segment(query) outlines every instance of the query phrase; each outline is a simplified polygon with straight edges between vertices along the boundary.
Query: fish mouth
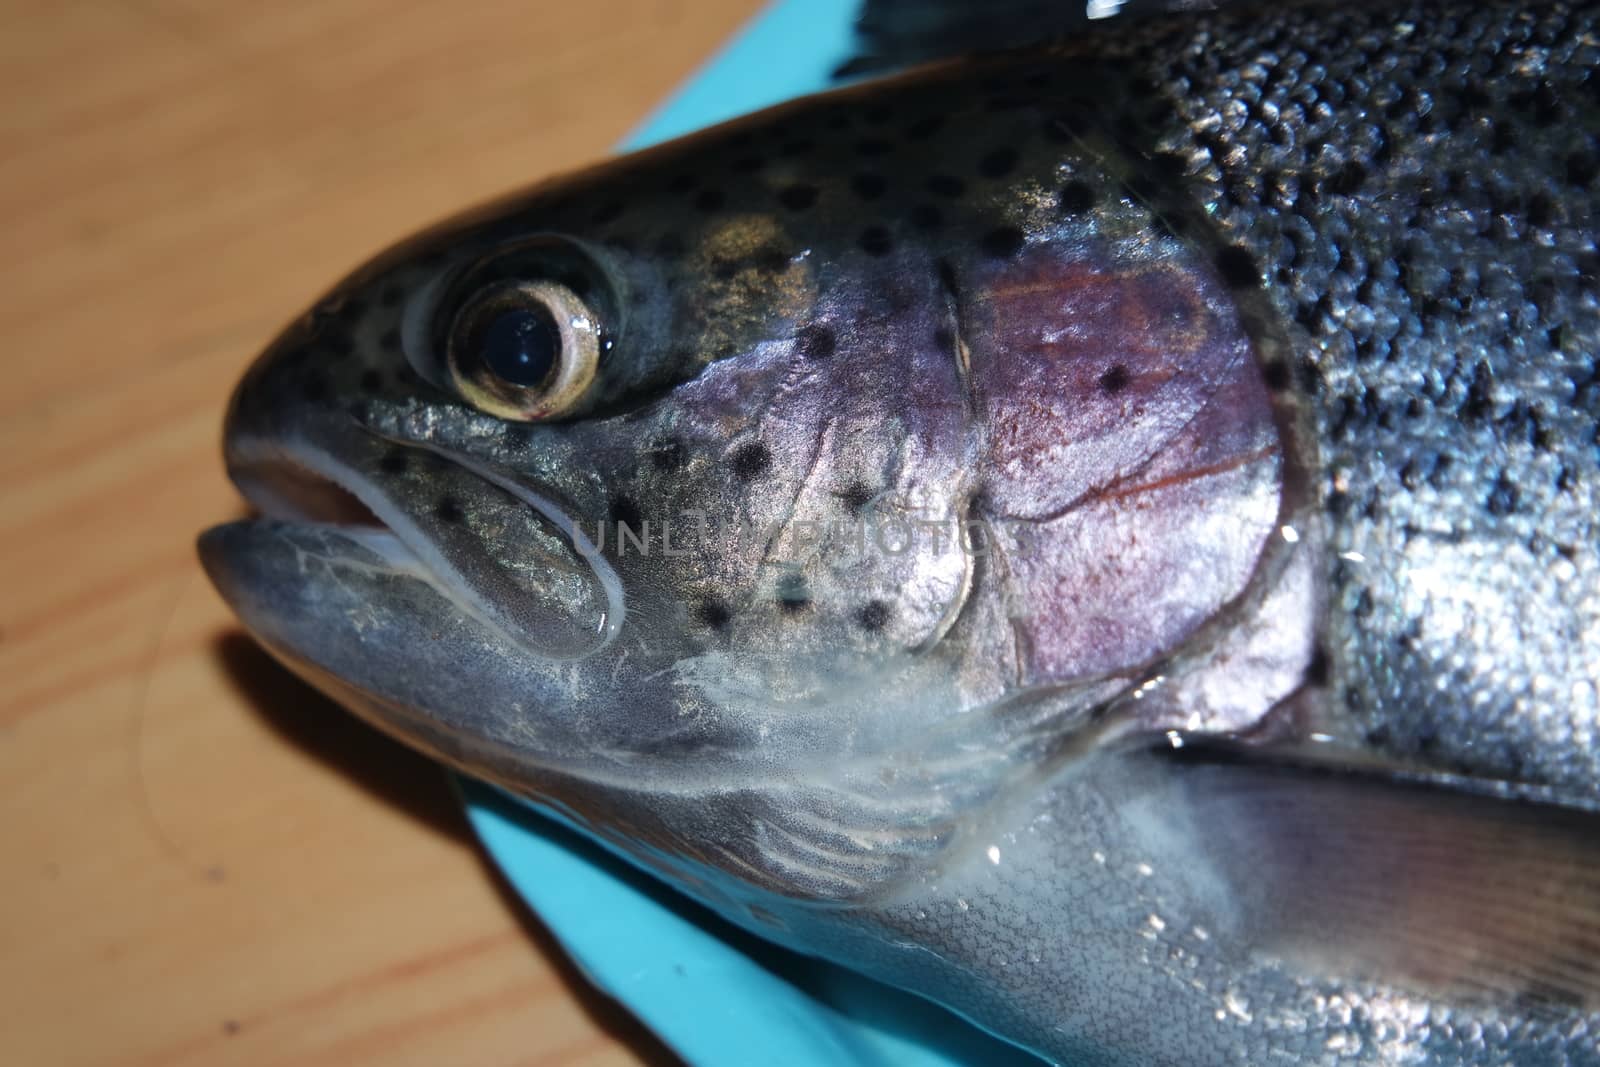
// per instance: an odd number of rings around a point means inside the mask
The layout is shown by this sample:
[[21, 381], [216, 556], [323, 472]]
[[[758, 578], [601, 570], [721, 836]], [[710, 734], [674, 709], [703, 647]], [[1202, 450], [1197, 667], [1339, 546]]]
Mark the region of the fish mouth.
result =
[[425, 561], [434, 554], [427, 536], [377, 480], [337, 461], [320, 449], [292, 442], [279, 442], [257, 437], [238, 437], [227, 441], [226, 455], [229, 478], [257, 514], [252, 518], [221, 526], [201, 534], [200, 547], [203, 562], [217, 561], [215, 531], [235, 526], [269, 526], [281, 532], [300, 529], [349, 540], [384, 560], [396, 574], [410, 575], [448, 591], [456, 587], [447, 569], [437, 566], [430, 569]]
[[[381, 499], [352, 472], [321, 460], [316, 452], [304, 452], [247, 439], [241, 443], [230, 443], [228, 454], [229, 476], [244, 498], [257, 511], [257, 518], [243, 520], [243, 525], [266, 524], [315, 528], [337, 534], [368, 548], [393, 564], [397, 573], [424, 573], [421, 557], [389, 522], [385, 521], [368, 501], [376, 503]], [[220, 546], [217, 531], [236, 524], [225, 524], [202, 534], [200, 543], [202, 558], [206, 563], [221, 562], [216, 553]]]
[[[203, 567], [225, 599], [256, 638], [302, 673], [328, 674], [409, 702], [411, 694], [373, 683], [364, 655], [390, 664], [418, 639], [457, 646], [462, 655], [494, 647], [503, 657], [544, 664], [568, 662], [594, 655], [614, 640], [623, 620], [621, 586], [607, 564], [594, 553], [567, 512], [545, 494], [482, 462], [418, 443], [397, 444], [355, 428], [336, 442], [230, 435], [226, 446], [228, 474], [259, 515], [202, 532], [197, 545]], [[342, 457], [406, 454], [412, 474], [407, 480], [386, 473], [375, 461], [358, 467]], [[423, 490], [443, 492], [459, 513], [445, 515]]]

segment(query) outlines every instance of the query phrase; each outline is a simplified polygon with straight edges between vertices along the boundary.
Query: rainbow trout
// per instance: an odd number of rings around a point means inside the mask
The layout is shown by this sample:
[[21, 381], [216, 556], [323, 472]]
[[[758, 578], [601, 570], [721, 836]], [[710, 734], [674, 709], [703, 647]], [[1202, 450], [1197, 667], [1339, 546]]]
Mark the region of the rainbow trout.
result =
[[207, 531], [199, 549], [217, 587], [267, 649], [357, 713], [443, 761], [546, 806], [744, 928], [927, 996], [1050, 1060], [1075, 1065], [1600, 1064], [1600, 442], [1600, 73], [1600, 3], [1311, 4], [1166, 15], [1083, 30], [1061, 44], [940, 65], [814, 97], [531, 189], [403, 243], [359, 270], [284, 332], [243, 377], [226, 418], [227, 467], [262, 517]]

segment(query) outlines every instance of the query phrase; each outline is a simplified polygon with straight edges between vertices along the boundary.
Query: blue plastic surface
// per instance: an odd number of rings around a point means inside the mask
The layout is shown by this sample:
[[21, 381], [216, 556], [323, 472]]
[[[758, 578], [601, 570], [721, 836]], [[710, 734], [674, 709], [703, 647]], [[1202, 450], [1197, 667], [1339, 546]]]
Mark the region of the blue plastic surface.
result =
[[[644, 875], [563, 824], [485, 785], [467, 782], [462, 786], [473, 825], [509, 880], [597, 987], [619, 1000], [693, 1067], [989, 1067], [1037, 1067], [1039, 1062], [930, 1004], [826, 963], [775, 948], [738, 930]], [[831, 72], [849, 53], [856, 0], [783, 0], [756, 18], [697, 76], [626, 141], [624, 147], [641, 147], [829, 86]]]

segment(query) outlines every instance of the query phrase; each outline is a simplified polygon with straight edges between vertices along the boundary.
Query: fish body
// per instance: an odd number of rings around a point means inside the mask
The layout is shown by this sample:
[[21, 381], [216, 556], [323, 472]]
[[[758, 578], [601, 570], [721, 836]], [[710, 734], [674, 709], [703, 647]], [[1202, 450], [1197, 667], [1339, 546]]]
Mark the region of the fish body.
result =
[[1598, 564], [1600, 4], [1442, 3], [1232, 8], [1108, 27], [1057, 46], [937, 66], [802, 101], [531, 189], [409, 240], [363, 267], [281, 335], [239, 384], [225, 432], [229, 472], [266, 517], [207, 532], [200, 550], [216, 584], [266, 647], [361, 715], [445, 761], [545, 805], [743, 927], [926, 995], [1052, 1061], [1074, 1064], [1600, 1064], [1600, 572]]

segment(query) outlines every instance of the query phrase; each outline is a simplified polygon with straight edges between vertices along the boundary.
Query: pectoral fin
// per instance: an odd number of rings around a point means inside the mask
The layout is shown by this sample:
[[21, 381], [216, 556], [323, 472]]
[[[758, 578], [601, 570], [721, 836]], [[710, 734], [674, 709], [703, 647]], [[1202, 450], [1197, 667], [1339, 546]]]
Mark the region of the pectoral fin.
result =
[[1187, 828], [1194, 854], [1207, 862], [1239, 905], [1241, 935], [1258, 951], [1307, 973], [1383, 982], [1458, 1001], [1507, 1005], [1538, 1013], [1600, 1010], [1600, 814], [1453, 782], [1409, 780], [1372, 769], [1353, 770], [1261, 755], [1245, 747], [1165, 746], [1149, 757], [1163, 765], [1160, 805]]

